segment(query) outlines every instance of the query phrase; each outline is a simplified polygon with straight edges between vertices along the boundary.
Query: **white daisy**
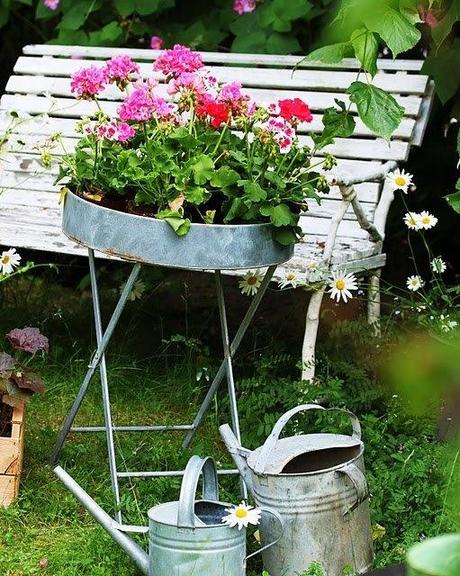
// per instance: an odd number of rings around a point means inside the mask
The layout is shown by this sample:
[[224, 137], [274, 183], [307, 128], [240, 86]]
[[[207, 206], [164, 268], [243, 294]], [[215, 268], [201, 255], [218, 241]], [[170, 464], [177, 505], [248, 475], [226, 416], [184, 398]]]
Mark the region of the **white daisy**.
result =
[[283, 274], [282, 278], [278, 282], [280, 288], [283, 289], [289, 287], [296, 288], [302, 281], [300, 274], [296, 271], [292, 269], [283, 269]]
[[418, 275], [412, 275], [407, 278], [406, 283], [408, 289], [413, 292], [417, 291], [423, 286], [424, 282], [422, 278]]
[[412, 230], [419, 230], [421, 227], [419, 214], [418, 214], [414, 212], [407, 212], [404, 217], [403, 220], [407, 227]]
[[231, 528], [237, 526], [240, 531], [244, 527], [246, 528], [249, 524], [258, 525], [260, 521], [261, 511], [258, 509], [248, 505], [243, 501], [237, 506], [225, 510], [229, 513], [222, 518], [222, 522]]
[[440, 321], [440, 327], [442, 331], [446, 333], [449, 332], [458, 326], [458, 322], [449, 318], [449, 315], [445, 315], [441, 314], [439, 319]]
[[446, 265], [442, 258], [440, 257], [435, 257], [431, 262], [431, 268], [434, 273], [438, 273], [441, 274], [445, 272], [446, 270]]
[[438, 220], [438, 219], [427, 211], [423, 211], [418, 215], [419, 221], [419, 227], [423, 229], [428, 229], [432, 228], [437, 224]]
[[307, 263], [305, 272], [308, 282], [318, 282], [322, 278], [323, 274], [322, 269], [321, 271], [319, 262], [315, 260], [311, 260], [311, 261]]
[[412, 180], [413, 176], [403, 170], [395, 169], [397, 170], [387, 173], [386, 179], [393, 191], [398, 190], [398, 189], [407, 194], [409, 186], [412, 184]]
[[21, 256], [17, 253], [15, 248], [11, 248], [8, 250], [2, 252], [0, 259], [0, 263], [1, 273], [5, 275], [13, 272], [13, 269], [19, 265], [21, 258]]
[[[145, 292], [147, 287], [145, 283], [141, 280], [137, 280], [134, 284], [128, 298], [128, 300], [133, 301], [140, 300], [143, 296]], [[127, 283], [123, 283], [120, 287], [119, 291], [122, 292], [126, 284]]]
[[261, 284], [263, 277], [262, 273], [259, 270], [247, 272], [239, 282], [239, 286], [241, 293], [250, 296], [252, 296], [256, 294]]
[[357, 281], [353, 273], [345, 274], [343, 272], [337, 271], [333, 275], [328, 285], [329, 287], [330, 299], [336, 299], [337, 303], [342, 298], [345, 303], [346, 303], [348, 299], [353, 297], [351, 290], [358, 290]]

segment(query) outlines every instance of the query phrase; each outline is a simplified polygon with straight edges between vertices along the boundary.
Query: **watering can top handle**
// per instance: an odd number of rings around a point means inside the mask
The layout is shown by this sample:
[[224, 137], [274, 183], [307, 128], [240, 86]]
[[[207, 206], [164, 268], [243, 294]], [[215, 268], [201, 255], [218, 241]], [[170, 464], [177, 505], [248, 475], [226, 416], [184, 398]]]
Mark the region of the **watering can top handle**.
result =
[[203, 498], [207, 500], [218, 501], [219, 497], [218, 480], [216, 467], [214, 461], [211, 457], [202, 458], [194, 454], [189, 461], [185, 470], [181, 486], [178, 509], [177, 526], [183, 528], [195, 528], [195, 507], [196, 493], [200, 476], [203, 472]]
[[353, 429], [352, 437], [361, 440], [361, 427], [359, 421], [355, 415], [346, 409], [336, 408], [329, 408], [327, 409], [319, 405], [313, 404], [304, 404], [291, 409], [279, 418], [265, 442], [255, 464], [254, 469], [255, 473], [263, 474], [265, 469], [266, 464], [270, 454], [274, 448], [284, 427], [291, 418], [298, 413], [313, 410], [334, 411], [344, 413], [350, 417]]

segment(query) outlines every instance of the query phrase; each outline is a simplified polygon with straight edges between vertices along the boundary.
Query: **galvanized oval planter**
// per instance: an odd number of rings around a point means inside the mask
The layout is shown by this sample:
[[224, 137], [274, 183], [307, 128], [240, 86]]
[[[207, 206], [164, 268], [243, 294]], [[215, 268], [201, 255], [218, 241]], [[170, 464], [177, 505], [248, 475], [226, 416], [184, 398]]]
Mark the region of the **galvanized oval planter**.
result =
[[272, 225], [268, 223], [258, 224], [226, 225], [192, 224], [189, 232], [186, 236], [178, 237], [168, 224], [161, 220], [113, 210], [87, 201], [70, 192], [66, 198], [63, 214], [63, 232], [72, 240], [103, 253], [124, 259], [148, 264], [188, 269], [211, 270], [262, 268], [285, 262], [293, 256], [294, 246], [282, 246], [272, 238]]

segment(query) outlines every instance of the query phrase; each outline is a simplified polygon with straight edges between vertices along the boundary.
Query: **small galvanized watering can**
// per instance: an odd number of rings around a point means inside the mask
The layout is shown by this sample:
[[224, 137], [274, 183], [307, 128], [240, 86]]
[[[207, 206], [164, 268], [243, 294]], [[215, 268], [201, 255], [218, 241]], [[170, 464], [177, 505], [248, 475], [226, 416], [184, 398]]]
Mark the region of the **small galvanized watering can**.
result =
[[[258, 506], [268, 506], [279, 512], [285, 523], [284, 533], [278, 543], [263, 552], [264, 566], [271, 576], [297, 576], [305, 572], [313, 562], [320, 562], [327, 576], [342, 576], [344, 569], [348, 567], [358, 573], [366, 572], [371, 566], [373, 558], [371, 530], [368, 503], [368, 488], [364, 473], [363, 453], [364, 447], [361, 438], [361, 428], [356, 416], [346, 410], [330, 409], [350, 416], [353, 428], [352, 436], [325, 433], [294, 436], [280, 439], [280, 433], [291, 418], [301, 412], [312, 410], [326, 410], [319, 405], [300, 405], [289, 411], [279, 419], [263, 446], [252, 452], [241, 447], [228, 425], [219, 427], [222, 437]], [[273, 539], [272, 526], [262, 518], [260, 530], [263, 543]]]
[[[161, 504], [149, 510], [149, 555], [125, 533], [119, 529], [113, 519], [59, 466], [53, 470], [83, 505], [133, 560], [146, 576], [244, 576], [246, 572], [246, 560], [276, 544], [283, 534], [283, 521], [278, 513], [265, 507], [261, 509], [261, 517], [270, 529], [272, 540], [254, 553], [246, 557], [246, 529], [231, 528], [222, 523], [222, 519], [227, 513], [227, 508], [232, 505], [218, 501], [218, 484], [216, 468], [212, 458], [203, 458], [194, 455], [189, 461], [184, 473], [179, 501]], [[203, 500], [196, 500], [196, 490], [201, 473], [203, 473]]]
[[[266, 549], [278, 541], [282, 534], [283, 524], [279, 514], [266, 508], [261, 511], [265, 520], [272, 528], [272, 542], [250, 555], [246, 557], [246, 530], [229, 527], [222, 523], [222, 518], [229, 513], [225, 510], [231, 505], [219, 502], [217, 473], [213, 459], [193, 456], [187, 465], [183, 479], [179, 501], [162, 504], [151, 509], [148, 514], [150, 522], [149, 533], [150, 548], [149, 552], [151, 564], [149, 576], [245, 576], [246, 559]], [[199, 478], [203, 472], [203, 500], [195, 500]]]

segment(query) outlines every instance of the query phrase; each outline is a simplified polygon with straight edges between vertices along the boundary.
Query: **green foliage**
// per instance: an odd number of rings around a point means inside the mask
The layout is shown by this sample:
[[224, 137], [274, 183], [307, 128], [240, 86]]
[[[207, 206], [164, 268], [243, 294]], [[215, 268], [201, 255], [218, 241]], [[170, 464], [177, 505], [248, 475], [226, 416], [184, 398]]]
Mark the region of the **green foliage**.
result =
[[12, 14], [19, 12], [30, 21], [36, 19], [45, 38], [54, 43], [90, 45], [118, 45], [138, 47], [140, 43], [148, 45], [149, 36], [155, 34], [165, 39], [168, 46], [178, 42], [202, 49], [216, 50], [224, 46], [238, 52], [264, 53], [268, 52], [285, 54], [304, 51], [309, 43], [311, 35], [318, 28], [318, 24], [333, 0], [291, 0], [287, 3], [283, 0], [266, 0], [259, 4], [255, 12], [239, 16], [232, 11], [232, 0], [219, 0], [215, 2], [200, 0], [191, 5], [183, 0], [115, 0], [111, 3], [100, 0], [61, 0], [57, 11], [52, 11], [43, 4], [43, 0], [0, 0], [0, 28], [9, 22]]
[[355, 81], [350, 86], [347, 91], [350, 95], [351, 102], [355, 103], [359, 114], [364, 123], [376, 134], [389, 140], [395, 129], [399, 126], [400, 122], [404, 115], [404, 108], [399, 105], [391, 94], [371, 84]]

